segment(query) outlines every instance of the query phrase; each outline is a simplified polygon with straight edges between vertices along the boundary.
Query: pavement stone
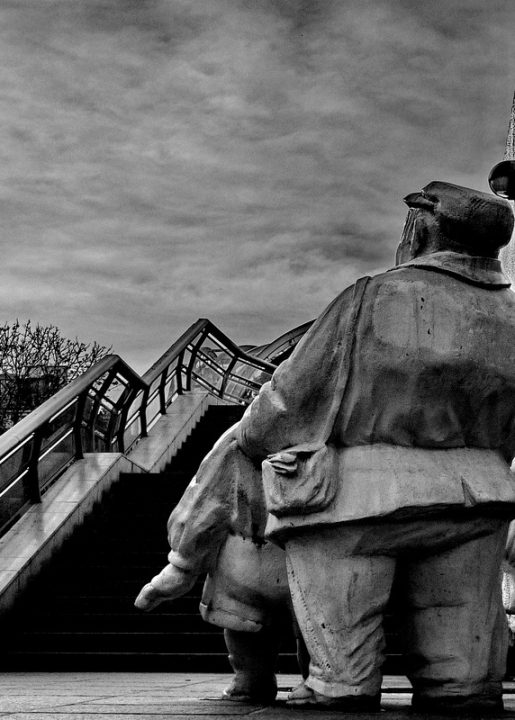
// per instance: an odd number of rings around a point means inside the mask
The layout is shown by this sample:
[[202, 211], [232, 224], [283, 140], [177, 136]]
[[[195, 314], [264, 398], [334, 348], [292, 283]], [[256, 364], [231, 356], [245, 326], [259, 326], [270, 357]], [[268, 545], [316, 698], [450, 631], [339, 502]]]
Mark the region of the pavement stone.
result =
[[[232, 720], [330, 720], [343, 717], [342, 713], [288, 707], [284, 704], [289, 690], [297, 684], [299, 678], [294, 675], [278, 675], [279, 688], [278, 699], [273, 706], [229, 702], [221, 698], [222, 689], [230, 682], [231, 675], [166, 673], [29, 673], [13, 672], [0, 675], [0, 719], [27, 720], [131, 720], [191, 720], [196, 717], [205, 720], [218, 720], [226, 717]], [[344, 714], [350, 720], [354, 717], [364, 720], [426, 720], [427, 716], [422, 713], [412, 713], [410, 706], [411, 695], [407, 678], [386, 677], [383, 684], [382, 712], [373, 714]], [[505, 713], [499, 716], [506, 720], [515, 719], [515, 683], [505, 683]], [[438, 716], [432, 715], [430, 720], [439, 720]]]

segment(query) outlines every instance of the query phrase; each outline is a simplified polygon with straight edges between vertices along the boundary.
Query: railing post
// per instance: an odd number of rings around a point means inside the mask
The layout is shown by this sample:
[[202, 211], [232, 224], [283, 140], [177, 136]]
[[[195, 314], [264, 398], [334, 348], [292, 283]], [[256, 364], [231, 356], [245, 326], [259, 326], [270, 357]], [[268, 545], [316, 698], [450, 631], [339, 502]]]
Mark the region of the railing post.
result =
[[75, 459], [80, 460], [84, 458], [82, 438], [82, 423], [88, 391], [86, 391], [80, 394], [77, 401], [73, 432], [75, 447]]
[[160, 412], [162, 415], [166, 414], [167, 409], [166, 406], [166, 398], [165, 394], [167, 374], [168, 369], [169, 365], [162, 371], [159, 387]]
[[34, 503], [41, 503], [41, 491], [39, 481], [39, 470], [38, 466], [43, 436], [43, 431], [46, 426], [46, 423], [35, 430], [33, 438], [32, 449], [28, 470], [28, 489], [30, 500]]
[[191, 390], [191, 376], [194, 364], [197, 358], [198, 351], [202, 345], [204, 341], [209, 334], [209, 327], [206, 327], [204, 331], [201, 334], [199, 340], [195, 344], [191, 352], [191, 355], [187, 370], [187, 375], [186, 390], [189, 391]]
[[[95, 428], [97, 424], [98, 415], [101, 405], [102, 400], [111, 384], [116, 376], [117, 372], [116, 367], [112, 367], [108, 372], [106, 377], [100, 387], [96, 392], [96, 395], [93, 401], [91, 413], [91, 417], [88, 429], [90, 433], [92, 445], [91, 451], [95, 452], [97, 450], [95, 446]], [[106, 443], [106, 438], [103, 438], [104, 446]], [[104, 451], [108, 451], [107, 447]]]
[[184, 357], [184, 351], [181, 351], [177, 358], [176, 366], [175, 370], [176, 376], [177, 394], [179, 395], [183, 394], [182, 372]]
[[148, 431], [147, 418], [146, 413], [150, 388], [148, 385], [143, 391], [142, 396], [139, 413], [140, 421], [141, 437], [143, 438], [148, 437]]
[[232, 359], [226, 369], [224, 373], [222, 381], [219, 392], [219, 397], [223, 398], [226, 389], [227, 383], [234, 367], [238, 359], [238, 355], [234, 355]]
[[120, 423], [118, 427], [118, 452], [125, 452], [125, 427], [127, 423], [127, 417], [129, 413], [129, 409], [138, 391], [135, 387], [129, 385], [126, 396], [121, 404], [120, 412]]

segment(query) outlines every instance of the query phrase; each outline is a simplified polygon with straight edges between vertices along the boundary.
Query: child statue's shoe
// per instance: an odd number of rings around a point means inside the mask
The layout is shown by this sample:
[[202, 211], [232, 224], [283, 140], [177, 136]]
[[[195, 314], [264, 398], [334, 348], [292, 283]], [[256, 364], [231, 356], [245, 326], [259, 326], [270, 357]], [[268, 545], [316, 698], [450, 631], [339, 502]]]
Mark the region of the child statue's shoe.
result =
[[269, 676], [265, 678], [261, 677], [257, 677], [251, 673], [237, 672], [234, 677], [231, 683], [223, 692], [223, 698], [236, 702], [243, 702], [259, 704], [270, 704], [274, 702], [277, 692], [277, 687], [275, 675]]
[[286, 704], [293, 707], [311, 706], [313, 709], [330, 710], [353, 713], [361, 713], [380, 712], [380, 694], [372, 696], [367, 695], [345, 696], [332, 698], [313, 691], [302, 681], [288, 696]]

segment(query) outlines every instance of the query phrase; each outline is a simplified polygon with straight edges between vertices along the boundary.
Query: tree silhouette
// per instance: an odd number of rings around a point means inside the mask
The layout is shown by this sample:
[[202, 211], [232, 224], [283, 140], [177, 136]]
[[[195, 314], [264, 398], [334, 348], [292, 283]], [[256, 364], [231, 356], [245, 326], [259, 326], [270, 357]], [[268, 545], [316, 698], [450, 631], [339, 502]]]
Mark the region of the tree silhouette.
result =
[[111, 348], [104, 347], [95, 342], [87, 344], [75, 339], [66, 339], [55, 325], [44, 326], [37, 324], [33, 326], [30, 320], [22, 324], [17, 320], [11, 324], [7, 323], [0, 327], [0, 433], [13, 425], [69, 382], [80, 375], [99, 360], [109, 353]]

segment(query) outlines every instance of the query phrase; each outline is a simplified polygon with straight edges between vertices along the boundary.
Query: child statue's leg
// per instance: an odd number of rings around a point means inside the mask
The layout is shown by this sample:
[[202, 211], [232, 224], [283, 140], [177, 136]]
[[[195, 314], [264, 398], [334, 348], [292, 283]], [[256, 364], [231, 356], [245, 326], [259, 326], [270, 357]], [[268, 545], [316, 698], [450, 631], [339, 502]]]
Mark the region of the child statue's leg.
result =
[[266, 628], [258, 632], [246, 632], [224, 629], [225, 640], [229, 653], [229, 660], [234, 671], [234, 677], [231, 683], [224, 691], [224, 697], [235, 701], [248, 702], [273, 702], [276, 696], [277, 688], [275, 669], [279, 645], [279, 633], [277, 628], [270, 629]]

